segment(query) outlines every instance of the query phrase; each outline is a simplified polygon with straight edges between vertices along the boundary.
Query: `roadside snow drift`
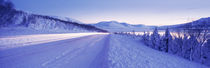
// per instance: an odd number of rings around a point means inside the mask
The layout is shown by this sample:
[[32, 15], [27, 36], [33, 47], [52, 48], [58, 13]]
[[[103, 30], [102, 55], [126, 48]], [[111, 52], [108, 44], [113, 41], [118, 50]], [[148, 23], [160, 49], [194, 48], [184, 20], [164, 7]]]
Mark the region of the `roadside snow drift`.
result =
[[108, 58], [111, 63], [109, 63], [109, 67], [112, 68], [209, 68], [205, 66], [198, 63], [192, 62], [177, 56], [161, 52], [157, 51], [146, 46], [140, 41], [132, 40], [135, 38], [133, 37], [128, 37], [121, 35], [113, 35], [110, 40], [110, 49], [108, 53], [109, 54], [109, 58]]

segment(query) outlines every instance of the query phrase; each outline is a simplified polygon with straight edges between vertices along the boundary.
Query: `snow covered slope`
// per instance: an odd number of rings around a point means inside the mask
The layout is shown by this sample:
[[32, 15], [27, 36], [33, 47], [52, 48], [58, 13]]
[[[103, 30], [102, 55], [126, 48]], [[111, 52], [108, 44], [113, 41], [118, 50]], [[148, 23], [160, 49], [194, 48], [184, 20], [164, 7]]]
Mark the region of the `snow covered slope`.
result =
[[191, 22], [184, 24], [178, 25], [175, 27], [182, 28], [193, 28], [191, 27], [196, 28], [204, 28], [205, 27], [210, 28], [210, 17], [206, 17], [208, 18], [202, 18]]
[[182, 24], [173, 25], [165, 26], [161, 26], [158, 28], [162, 29], [166, 29], [167, 27], [170, 28], [174, 29], [181, 28], [209, 28], [210, 30], [210, 17], [205, 17], [207, 18], [201, 18], [197, 20], [190, 22]]
[[138, 25], [133, 25], [122, 22], [122, 23], [115, 21], [103, 21], [95, 24], [91, 24], [94, 25], [96, 27], [106, 30], [110, 31], [111, 32], [130, 32], [134, 30], [135, 31], [142, 31], [149, 30], [155, 26], [150, 26], [140, 25], [142, 24]]
[[32, 29], [38, 30], [53, 31], [66, 32], [64, 31], [81, 32], [106, 32], [106, 31], [95, 27], [90, 25], [84, 24], [80, 24], [75, 21], [64, 20], [56, 18], [49, 16], [40, 15], [27, 13], [22, 11], [17, 10], [13, 8], [10, 8], [0, 5], [0, 28], [5, 27], [26, 27]]
[[146, 46], [141, 42], [136, 40], [135, 41], [133, 37], [128, 37], [121, 35], [112, 35], [110, 40], [110, 48], [108, 54], [109, 54], [109, 58], [108, 58], [110, 62], [109, 65], [110, 68], [210, 68], [208, 67], [207, 67], [198, 63], [192, 62], [177, 56], [161, 52], [157, 51]]
[[51, 17], [63, 20], [65, 21], [74, 22], [81, 24], [86, 24], [78, 20], [67, 17], [54, 16], [51, 16]]

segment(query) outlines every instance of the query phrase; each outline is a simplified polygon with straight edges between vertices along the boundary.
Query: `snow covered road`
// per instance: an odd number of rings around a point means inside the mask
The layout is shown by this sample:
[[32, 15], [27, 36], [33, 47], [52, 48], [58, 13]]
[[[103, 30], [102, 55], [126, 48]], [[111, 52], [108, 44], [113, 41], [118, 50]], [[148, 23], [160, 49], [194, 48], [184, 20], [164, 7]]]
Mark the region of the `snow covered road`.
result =
[[[138, 40], [134, 40], [133, 37], [127, 37], [127, 36], [99, 33], [95, 33], [97, 34], [85, 34], [80, 36], [76, 36], [69, 34], [47, 35], [43, 35], [21, 36], [15, 37], [17, 38], [7, 37], [1, 38], [0, 41], [9, 41], [11, 42], [0, 44], [0, 45], [6, 47], [5, 50], [3, 47], [0, 51], [0, 68], [209, 68], [205, 66], [198, 63], [192, 62], [177, 56], [168, 54], [166, 53], [157, 51], [146, 46], [139, 41]], [[10, 45], [17, 44], [18, 44], [21, 43], [21, 45], [17, 45], [17, 47], [10, 47]], [[24, 40], [23, 42], [23, 39], [27, 39], [28, 38], [29, 40]], [[32, 43], [28, 44], [29, 41]], [[38, 43], [41, 41], [43, 43]], [[55, 38], [50, 38], [50, 37], [54, 37]], [[54, 41], [49, 41], [49, 40], [53, 40]], [[33, 38], [35, 39], [30, 39]]]
[[103, 67], [103, 66], [100, 65], [103, 64], [104, 65], [104, 68], [108, 68], [105, 66], [107, 66], [104, 60], [107, 60], [104, 58], [107, 58], [107, 51], [106, 51], [108, 47], [106, 46], [106, 42], [108, 42], [109, 36], [106, 34], [101, 34], [97, 35], [92, 35], [78, 38], [61, 40], [60, 41], [56, 41], [33, 45], [20, 47], [10, 49], [2, 50], [0, 52], [0, 68], [86, 68], [88, 67], [93, 68], [92, 66], [96, 67], [94, 68], [100, 68], [97, 66]]

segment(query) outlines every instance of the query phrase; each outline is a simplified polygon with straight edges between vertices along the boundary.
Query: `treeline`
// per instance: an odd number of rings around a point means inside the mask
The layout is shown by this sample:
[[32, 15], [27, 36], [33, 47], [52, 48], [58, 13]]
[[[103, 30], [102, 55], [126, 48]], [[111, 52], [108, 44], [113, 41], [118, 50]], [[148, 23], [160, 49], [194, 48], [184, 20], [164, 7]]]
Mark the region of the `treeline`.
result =
[[145, 44], [150, 47], [154, 49], [168, 53], [177, 55], [189, 60], [192, 61], [198, 62], [206, 65], [210, 66], [210, 39], [207, 38], [208, 34], [209, 34], [209, 30], [205, 28], [191, 28], [179, 29], [173, 30], [173, 34], [175, 35], [172, 35], [168, 28], [166, 29], [164, 34], [162, 35], [159, 34], [157, 29], [156, 27], [152, 33], [148, 32], [144, 32], [143, 36], [142, 34], [142, 39]]

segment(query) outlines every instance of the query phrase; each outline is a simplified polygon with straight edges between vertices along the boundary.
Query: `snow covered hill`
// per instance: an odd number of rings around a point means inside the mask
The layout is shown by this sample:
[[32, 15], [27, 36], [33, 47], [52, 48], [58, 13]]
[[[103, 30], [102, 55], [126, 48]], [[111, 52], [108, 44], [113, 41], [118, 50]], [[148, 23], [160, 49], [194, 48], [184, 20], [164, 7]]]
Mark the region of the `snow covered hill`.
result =
[[173, 25], [165, 26], [160, 26], [159, 29], [166, 29], [167, 27], [173, 29], [181, 28], [179, 29], [188, 28], [209, 28], [210, 30], [210, 17], [206, 17], [208, 18], [201, 18], [197, 20], [190, 22], [182, 24]]
[[72, 32], [106, 32], [106, 31], [95, 27], [90, 25], [85, 24], [77, 23], [77, 21], [73, 21], [73, 20], [68, 18], [68, 20], [64, 20], [57, 18], [56, 18], [49, 16], [40, 15], [27, 13], [22, 11], [17, 10], [13, 8], [10, 8], [0, 5], [0, 28], [9, 27], [9, 28], [11, 27], [15, 28], [13, 27], [26, 27], [30, 29], [41, 30], [50, 31], [65, 32], [69, 32], [67, 31]]
[[142, 31], [149, 30], [155, 26], [147, 26], [139, 24], [140, 25], [133, 25], [122, 22], [121, 24], [121, 22], [113, 21], [103, 21], [95, 24], [91, 24], [94, 26], [102, 29], [107, 30], [111, 32], [130, 32], [134, 30], [135, 31]]
[[205, 27], [210, 28], [210, 17], [206, 17], [208, 18], [202, 18], [188, 23], [177, 26], [179, 28], [191, 28], [189, 27], [194, 28], [205, 28], [203, 27], [207, 28]]

